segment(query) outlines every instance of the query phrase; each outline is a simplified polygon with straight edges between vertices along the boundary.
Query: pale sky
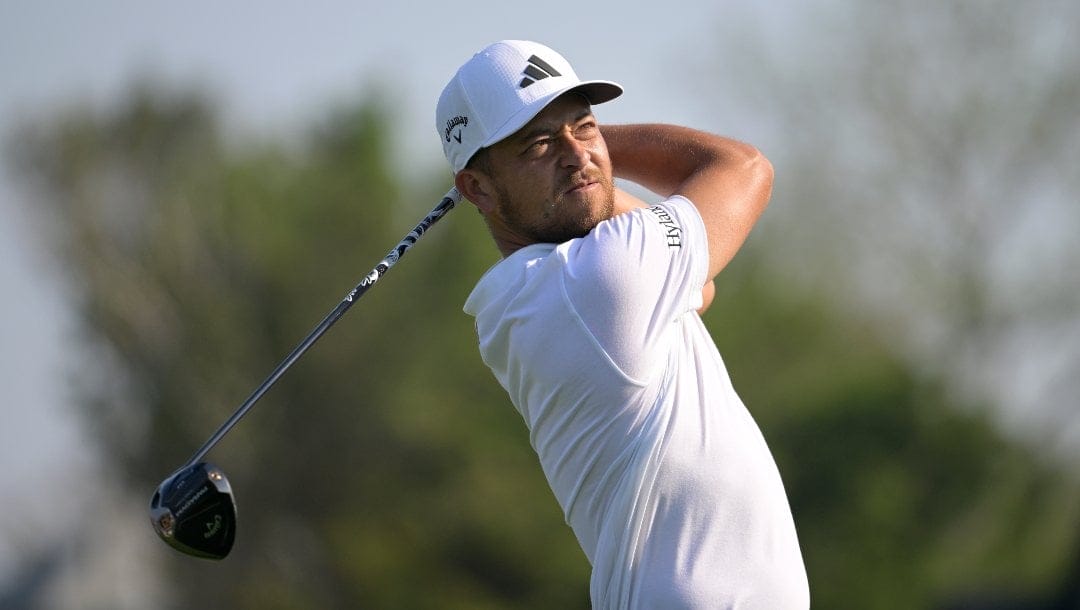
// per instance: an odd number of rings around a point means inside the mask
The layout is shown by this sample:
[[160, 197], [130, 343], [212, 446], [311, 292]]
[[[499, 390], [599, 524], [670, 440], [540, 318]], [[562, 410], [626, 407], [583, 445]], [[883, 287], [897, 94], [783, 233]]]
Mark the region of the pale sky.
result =
[[[90, 3], [0, 0], [0, 137], [5, 137], [20, 119], [46, 117], [60, 108], [85, 101], [105, 109], [137, 75], [149, 75], [172, 87], [201, 86], [223, 102], [227, 120], [242, 131], [283, 136], [303, 131], [340, 100], [353, 99], [376, 81], [392, 92], [400, 111], [401, 156], [439, 167], [442, 153], [434, 133], [433, 106], [441, 88], [460, 63], [485, 44], [505, 37], [543, 41], [567, 56], [581, 77], [617, 80], [627, 89], [622, 99], [597, 111], [603, 121], [671, 121], [731, 133], [737, 131], [731, 117], [717, 116], [717, 106], [692, 95], [697, 78], [722, 78], [722, 74], [700, 74], [701, 62], [715, 55], [713, 42], [720, 20], [751, 22], [758, 16], [745, 7], [738, 12], [710, 0], [653, 4], [606, 0], [587, 3], [549, 0], [530, 10], [526, 4], [490, 0], [468, 3], [424, 2], [368, 3], [327, 0], [296, 2], [171, 2], [106, 0]], [[41, 243], [35, 217], [6, 172], [0, 178], [0, 378], [5, 415], [0, 433], [0, 590], [14, 563], [15, 544], [26, 537], [14, 515], [35, 515], [34, 524], [71, 522], [60, 517], [81, 507], [78, 492], [90, 489], [92, 456], [72, 414], [70, 372], [79, 367], [76, 332], [64, 288]], [[47, 529], [55, 537], [65, 532], [58, 527]], [[221, 422], [207, 422], [208, 432]]]

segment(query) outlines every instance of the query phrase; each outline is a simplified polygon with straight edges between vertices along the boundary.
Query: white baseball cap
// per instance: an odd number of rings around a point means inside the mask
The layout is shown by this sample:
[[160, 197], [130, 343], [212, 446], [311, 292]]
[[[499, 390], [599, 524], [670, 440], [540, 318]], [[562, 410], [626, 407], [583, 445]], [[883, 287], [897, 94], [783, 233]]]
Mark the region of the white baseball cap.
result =
[[505, 40], [491, 44], [478, 52], [460, 68], [443, 90], [436, 108], [436, 128], [442, 142], [444, 153], [456, 175], [478, 150], [501, 141], [521, 128], [557, 97], [571, 90], [581, 92], [591, 104], [599, 104], [617, 98], [624, 90], [617, 83], [600, 80], [581, 81], [565, 58], [547, 46], [531, 41]]

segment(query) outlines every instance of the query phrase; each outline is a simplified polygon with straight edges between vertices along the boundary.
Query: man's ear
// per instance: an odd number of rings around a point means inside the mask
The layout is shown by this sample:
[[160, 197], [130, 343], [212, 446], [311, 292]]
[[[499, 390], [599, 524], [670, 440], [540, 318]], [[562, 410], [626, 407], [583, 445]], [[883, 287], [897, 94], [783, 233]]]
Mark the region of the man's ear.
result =
[[485, 215], [493, 211], [496, 206], [496, 194], [492, 180], [485, 173], [471, 169], [463, 169], [455, 175], [455, 186], [462, 195], [480, 209]]

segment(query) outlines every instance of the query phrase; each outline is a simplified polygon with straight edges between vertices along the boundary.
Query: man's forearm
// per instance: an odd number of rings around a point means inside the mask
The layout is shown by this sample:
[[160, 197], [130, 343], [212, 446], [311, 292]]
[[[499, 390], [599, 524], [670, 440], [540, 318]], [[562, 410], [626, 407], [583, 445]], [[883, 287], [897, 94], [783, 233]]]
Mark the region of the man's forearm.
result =
[[602, 125], [601, 130], [607, 144], [616, 176], [639, 184], [658, 194], [666, 197], [676, 193], [681, 185], [698, 172], [724, 166], [736, 166], [760, 154], [754, 147], [738, 141], [680, 126], [661, 124], [630, 124], [626, 125]]

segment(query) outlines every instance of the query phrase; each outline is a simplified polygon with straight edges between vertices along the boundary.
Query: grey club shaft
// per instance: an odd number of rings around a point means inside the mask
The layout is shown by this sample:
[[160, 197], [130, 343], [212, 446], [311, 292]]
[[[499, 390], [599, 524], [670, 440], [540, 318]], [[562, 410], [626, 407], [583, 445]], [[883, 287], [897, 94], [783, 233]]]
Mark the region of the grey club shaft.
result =
[[434, 209], [417, 224], [341, 301], [290, 353], [243, 403], [194, 454], [183, 467], [187, 467], [197, 463], [246, 415], [255, 404], [292, 365], [372, 286], [393, 267], [402, 256], [437, 222], [460, 202], [461, 195], [456, 188], [451, 188]]

